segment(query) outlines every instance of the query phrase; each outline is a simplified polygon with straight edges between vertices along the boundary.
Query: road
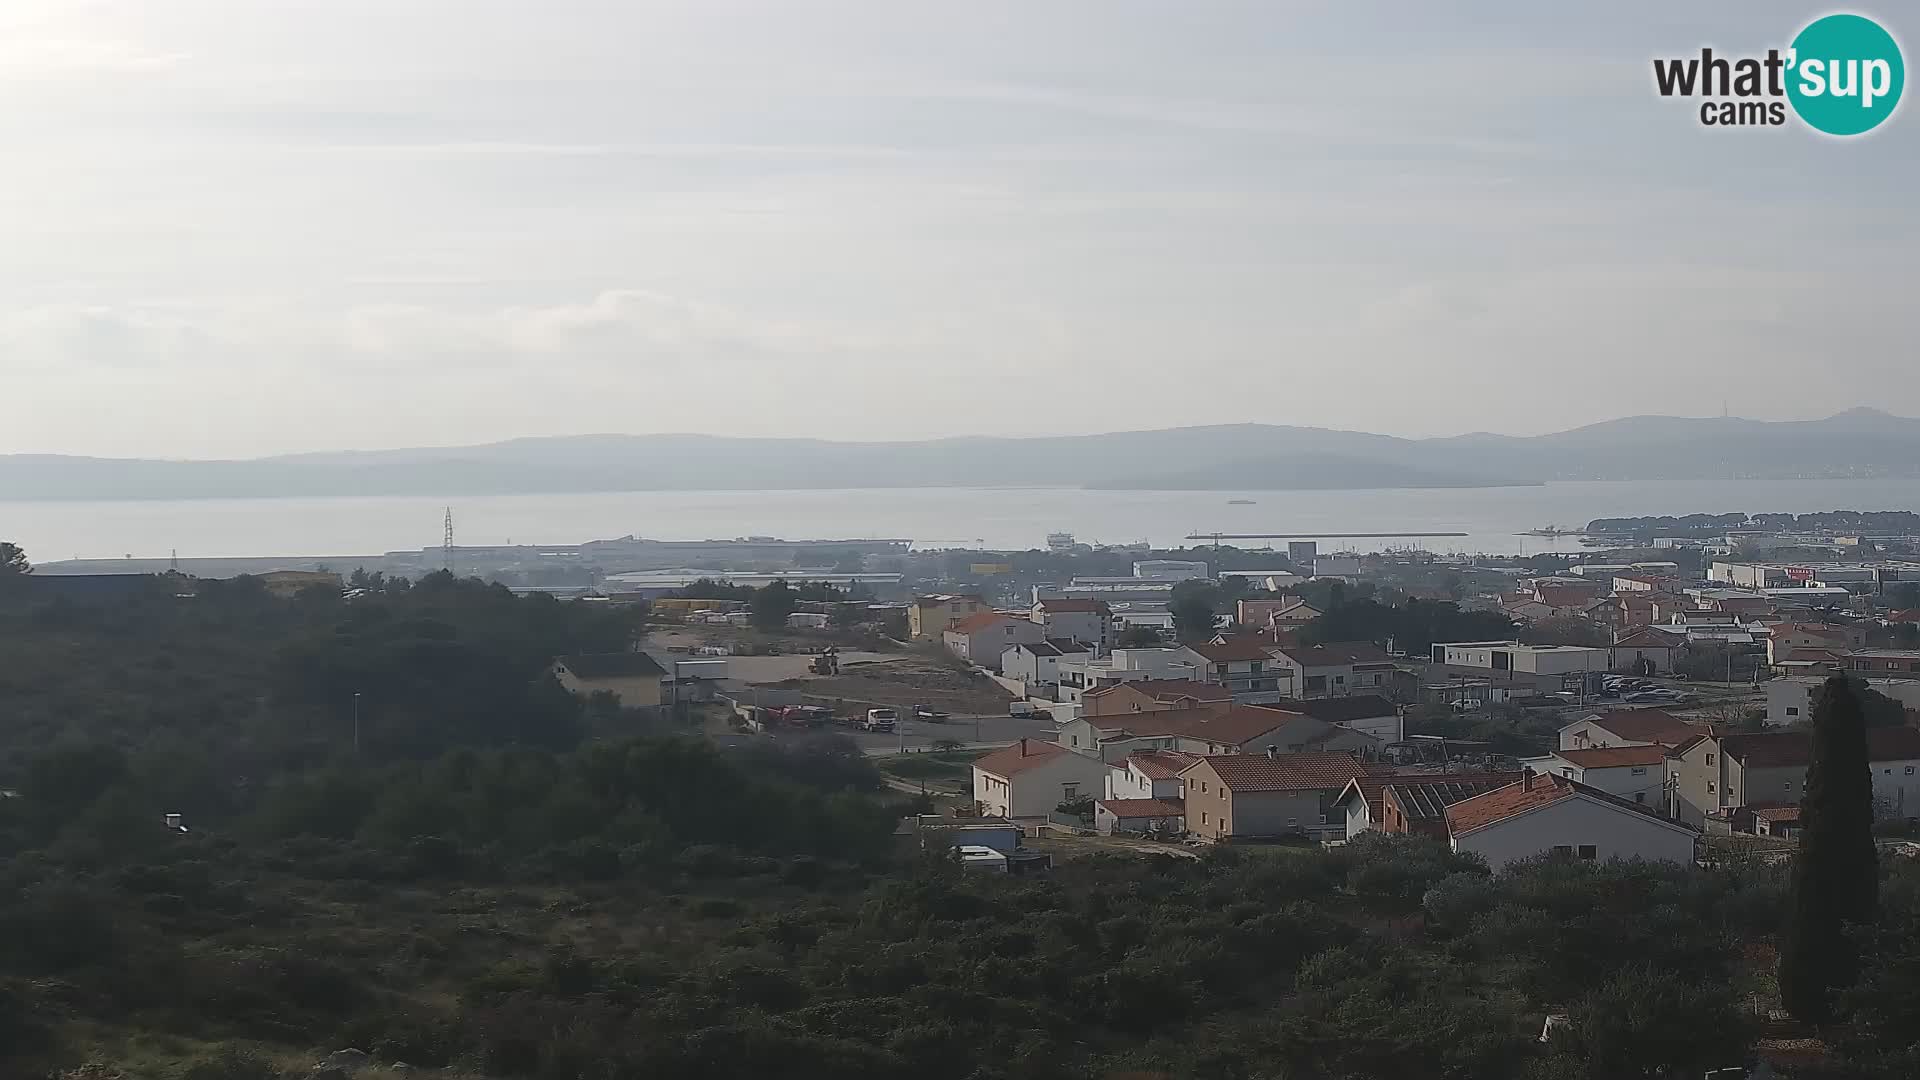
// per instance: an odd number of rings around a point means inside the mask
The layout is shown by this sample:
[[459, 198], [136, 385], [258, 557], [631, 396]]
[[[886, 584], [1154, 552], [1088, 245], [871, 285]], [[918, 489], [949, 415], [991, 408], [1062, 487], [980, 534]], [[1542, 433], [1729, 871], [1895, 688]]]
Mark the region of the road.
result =
[[930, 748], [935, 742], [946, 739], [957, 740], [968, 748], [998, 747], [1012, 743], [1023, 737], [1049, 741], [1055, 741], [1056, 727], [1049, 719], [1022, 718], [1000, 715], [956, 716], [942, 722], [901, 720], [892, 734], [868, 734], [848, 725], [834, 728], [850, 735], [866, 754], [875, 756]]

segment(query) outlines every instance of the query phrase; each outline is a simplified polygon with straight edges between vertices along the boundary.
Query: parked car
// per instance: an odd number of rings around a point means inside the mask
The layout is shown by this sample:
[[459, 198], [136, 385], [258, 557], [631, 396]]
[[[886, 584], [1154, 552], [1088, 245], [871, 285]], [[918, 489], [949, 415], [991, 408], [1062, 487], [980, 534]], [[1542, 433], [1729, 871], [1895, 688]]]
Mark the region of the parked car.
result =
[[1031, 700], [1015, 700], [1009, 704], [1008, 710], [1009, 716], [1014, 717], [1029, 718], [1038, 715], [1040, 709]]

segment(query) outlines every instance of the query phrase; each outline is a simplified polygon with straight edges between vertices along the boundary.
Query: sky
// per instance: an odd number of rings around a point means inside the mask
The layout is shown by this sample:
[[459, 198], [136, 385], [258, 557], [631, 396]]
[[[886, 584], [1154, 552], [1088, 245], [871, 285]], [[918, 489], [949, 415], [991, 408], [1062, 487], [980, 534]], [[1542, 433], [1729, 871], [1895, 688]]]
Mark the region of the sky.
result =
[[[859, 439], [1076, 433], [1229, 422], [1300, 424], [1419, 436], [1487, 430], [1529, 435], [1642, 412], [1808, 419], [1863, 404], [1920, 416], [1920, 304], [1915, 304], [1920, 118], [1912, 101], [1871, 136], [1839, 141], [1798, 128], [1705, 129], [1691, 104], [1654, 94], [1651, 58], [1781, 47], [1824, 6], [1762, 2], [1733, 5], [1480, 3], [1466, 20], [1452, 4], [1246, 0], [6, 0], [0, 27], [0, 452], [227, 458], [306, 450], [464, 444], [530, 435], [666, 431]], [[1890, 5], [1882, 22], [1920, 43], [1920, 13]]]

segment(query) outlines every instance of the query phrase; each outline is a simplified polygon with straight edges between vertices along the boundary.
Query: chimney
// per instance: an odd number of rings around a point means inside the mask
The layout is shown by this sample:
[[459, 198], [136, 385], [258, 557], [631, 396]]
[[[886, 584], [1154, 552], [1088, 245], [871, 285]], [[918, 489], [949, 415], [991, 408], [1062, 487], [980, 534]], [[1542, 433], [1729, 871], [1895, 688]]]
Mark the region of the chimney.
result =
[[1266, 748], [1266, 756], [1270, 759], [1276, 759], [1279, 755], [1279, 749], [1277, 745], [1273, 744], [1269, 744]]
[[1531, 791], [1534, 785], [1534, 780], [1536, 773], [1529, 768], [1524, 771], [1524, 790]]

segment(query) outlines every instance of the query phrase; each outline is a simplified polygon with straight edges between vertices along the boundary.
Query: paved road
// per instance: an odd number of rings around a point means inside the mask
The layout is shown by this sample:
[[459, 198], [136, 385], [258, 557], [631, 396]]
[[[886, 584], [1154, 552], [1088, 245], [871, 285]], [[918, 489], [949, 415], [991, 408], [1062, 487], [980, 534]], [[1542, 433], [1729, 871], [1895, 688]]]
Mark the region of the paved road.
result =
[[1024, 737], [1051, 741], [1055, 739], [1056, 726], [1048, 719], [1020, 718], [1003, 715], [957, 716], [943, 722], [901, 720], [892, 734], [869, 734], [852, 727], [836, 728], [847, 733], [870, 755], [881, 755], [900, 752], [904, 749], [924, 749], [943, 739], [957, 740], [969, 747], [1004, 746]]

